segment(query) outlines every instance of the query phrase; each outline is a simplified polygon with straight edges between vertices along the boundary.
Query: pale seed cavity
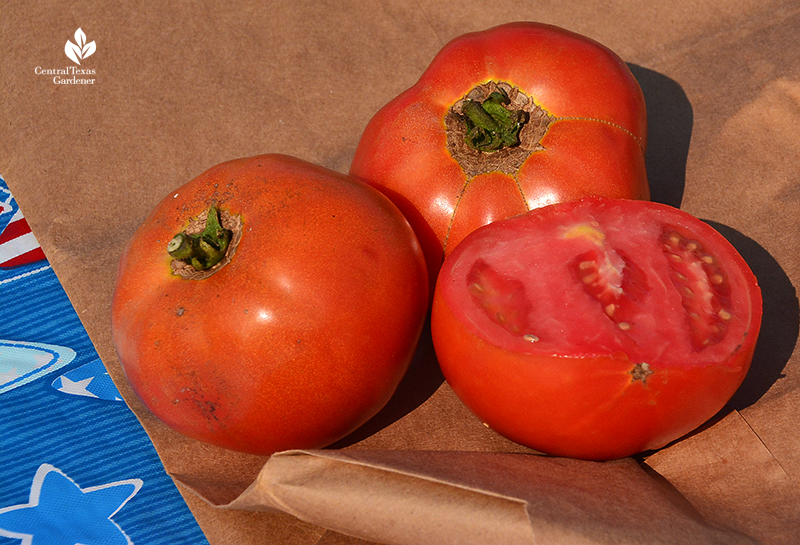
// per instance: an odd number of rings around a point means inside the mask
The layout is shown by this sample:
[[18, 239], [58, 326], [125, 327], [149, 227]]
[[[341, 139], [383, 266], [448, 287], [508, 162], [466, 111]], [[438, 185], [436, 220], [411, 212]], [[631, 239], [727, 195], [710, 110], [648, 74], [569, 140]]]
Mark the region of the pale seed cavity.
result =
[[686, 315], [687, 326], [690, 330], [694, 347], [698, 350], [719, 343], [727, 334], [727, 323], [733, 318], [730, 305], [730, 290], [724, 272], [719, 267], [715, 258], [704, 251], [699, 241], [682, 236], [676, 229], [667, 227], [661, 238], [665, 254], [672, 269], [671, 277], [674, 285], [681, 298]]
[[503, 328], [512, 335], [521, 337], [530, 329], [528, 325], [528, 314], [530, 310], [530, 303], [525, 294], [524, 286], [519, 279], [502, 274], [482, 260], [478, 260], [467, 275], [466, 287], [474, 303], [485, 312], [486, 317]]
[[606, 234], [595, 221], [590, 223], [582, 223], [566, 228], [562, 236], [566, 239], [583, 239], [593, 244], [594, 247], [580, 255], [571, 264], [572, 271], [587, 294], [597, 301], [601, 310], [619, 330], [627, 332], [633, 328], [635, 321], [626, 310], [629, 302], [636, 297], [628, 291], [642, 289], [643, 276], [638, 271], [634, 263], [621, 252], [606, 245]]

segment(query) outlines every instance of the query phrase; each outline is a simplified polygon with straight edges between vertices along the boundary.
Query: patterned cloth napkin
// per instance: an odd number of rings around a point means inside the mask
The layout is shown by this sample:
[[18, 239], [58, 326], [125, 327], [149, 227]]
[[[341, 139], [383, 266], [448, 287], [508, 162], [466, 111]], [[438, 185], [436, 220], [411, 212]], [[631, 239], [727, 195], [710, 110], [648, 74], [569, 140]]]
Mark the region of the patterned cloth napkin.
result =
[[47, 545], [208, 544], [171, 478], [167, 475], [145, 431], [119, 395], [70, 302], [17, 205], [4, 179], [0, 179], [0, 382], [0, 544]]

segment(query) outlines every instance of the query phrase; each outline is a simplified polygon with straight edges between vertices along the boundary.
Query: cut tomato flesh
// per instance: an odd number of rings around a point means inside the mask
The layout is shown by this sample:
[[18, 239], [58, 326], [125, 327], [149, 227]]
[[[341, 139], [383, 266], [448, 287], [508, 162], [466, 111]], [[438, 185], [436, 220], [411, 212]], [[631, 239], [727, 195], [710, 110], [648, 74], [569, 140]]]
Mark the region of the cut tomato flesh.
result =
[[[657, 357], [680, 363], [693, 361], [697, 353], [714, 350], [729, 336], [742, 336], [749, 326], [749, 307], [739, 311], [731, 299], [731, 281], [719, 258], [709, 248], [719, 243], [702, 241], [709, 233], [696, 233], [697, 225], [686, 225], [682, 215], [667, 218], [661, 209], [650, 207], [636, 214], [624, 213], [625, 203], [598, 207], [561, 207], [557, 213], [541, 211], [500, 222], [486, 239], [471, 242], [464, 258], [455, 260], [447, 276], [465, 283], [473, 305], [457, 305], [465, 314], [465, 320], [479, 335], [517, 351], [543, 351], [565, 354], [626, 352], [635, 362]], [[444, 287], [457, 298], [458, 287]]]

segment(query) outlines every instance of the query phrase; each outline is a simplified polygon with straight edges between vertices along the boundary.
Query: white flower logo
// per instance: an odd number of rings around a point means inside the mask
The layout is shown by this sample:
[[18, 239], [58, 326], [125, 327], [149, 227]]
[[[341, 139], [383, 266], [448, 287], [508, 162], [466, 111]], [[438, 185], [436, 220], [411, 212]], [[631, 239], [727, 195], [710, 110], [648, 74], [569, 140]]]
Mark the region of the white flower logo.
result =
[[79, 65], [81, 64], [80, 60], [90, 56], [95, 52], [96, 48], [95, 42], [86, 43], [86, 36], [80, 27], [75, 33], [74, 36], [76, 43], [74, 43], [68, 40], [65, 45], [65, 53], [72, 61]]

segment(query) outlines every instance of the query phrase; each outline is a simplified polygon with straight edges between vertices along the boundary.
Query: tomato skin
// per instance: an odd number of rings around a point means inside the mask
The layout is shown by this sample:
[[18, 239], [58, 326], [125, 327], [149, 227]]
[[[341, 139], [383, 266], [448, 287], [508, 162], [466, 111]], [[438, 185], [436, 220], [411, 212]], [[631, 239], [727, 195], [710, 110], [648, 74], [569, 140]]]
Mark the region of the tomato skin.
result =
[[[386, 404], [409, 365], [428, 309], [427, 275], [422, 251], [407, 221], [386, 197], [367, 185], [341, 174], [287, 156], [267, 155], [231, 161], [212, 168], [166, 197], [131, 238], [121, 257], [112, 304], [112, 332], [117, 353], [131, 387], [147, 407], [168, 426], [188, 436], [221, 447], [261, 455], [292, 448], [321, 448], [354, 431]], [[166, 246], [172, 237], [213, 204], [242, 217], [242, 236], [232, 260], [206, 279], [192, 281], [172, 274]]]
[[[540, 206], [595, 194], [619, 198], [650, 199], [645, 164], [647, 133], [645, 101], [639, 85], [623, 61], [611, 51], [589, 38], [549, 25], [521, 21], [457, 37], [439, 52], [417, 83], [384, 106], [368, 123], [356, 150], [349, 174], [374, 185], [390, 196], [410, 221], [424, 249], [433, 281], [444, 257], [468, 232], [491, 221], [515, 215]], [[444, 121], [450, 107], [478, 85], [491, 81], [504, 81], [518, 88], [555, 118], [541, 142], [543, 149], [533, 152], [516, 172], [468, 175], [447, 147], [447, 129]]]
[[[598, 198], [587, 198], [544, 208], [473, 231], [445, 261], [434, 293], [431, 322], [433, 342], [445, 378], [461, 400], [485, 424], [511, 440], [549, 454], [595, 460], [614, 459], [658, 448], [685, 435], [715, 415], [735, 393], [750, 367], [761, 322], [761, 296], [755, 277], [733, 247], [708, 225], [677, 209], [654, 203]], [[517, 279], [510, 272], [518, 265], [498, 266], [495, 277], [482, 284], [489, 294], [483, 303], [488, 313], [502, 313], [521, 324], [519, 331], [486, 320], [463, 284], [476, 280], [463, 272], [482, 260], [491, 265], [514, 261], [513, 253], [537, 237], [551, 237], [555, 231], [544, 229], [543, 224], [598, 221], [611, 245], [612, 229], [603, 218], [611, 214], [620, 225], [636, 224], [636, 217], [647, 216], [649, 222], [675, 226], [715, 257], [724, 278], [725, 317], [729, 320], [727, 335], [703, 350], [693, 346], [692, 336], [682, 326], [686, 311], [671, 288], [660, 291], [658, 278], [647, 270], [636, 282], [649, 288], [639, 291], [630, 284], [631, 304], [644, 309], [633, 326], [651, 330], [632, 340], [604, 313], [591, 294], [568, 270], [566, 243], [547, 238], [540, 247], [559, 255], [548, 265], [540, 253], [535, 259], [540, 264]], [[631, 233], [613, 236], [641, 240], [625, 243], [634, 263], [666, 262], [657, 245], [642, 243], [647, 237], [633, 227]], [[523, 331], [541, 333], [534, 343], [521, 341]], [[503, 290], [519, 281], [513, 297], [504, 298]], [[524, 278], [547, 276], [549, 284], [538, 284]], [[521, 242], [510, 251], [507, 246], [516, 236]], [[655, 327], [646, 326], [647, 313], [654, 317]], [[550, 319], [561, 321], [554, 325], [545, 324]], [[636, 320], [636, 309], [628, 314]], [[662, 284], [673, 285], [667, 277]]]

